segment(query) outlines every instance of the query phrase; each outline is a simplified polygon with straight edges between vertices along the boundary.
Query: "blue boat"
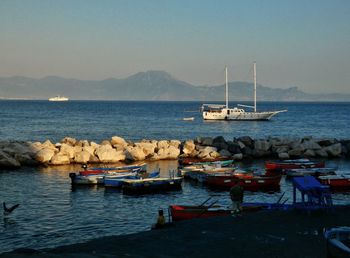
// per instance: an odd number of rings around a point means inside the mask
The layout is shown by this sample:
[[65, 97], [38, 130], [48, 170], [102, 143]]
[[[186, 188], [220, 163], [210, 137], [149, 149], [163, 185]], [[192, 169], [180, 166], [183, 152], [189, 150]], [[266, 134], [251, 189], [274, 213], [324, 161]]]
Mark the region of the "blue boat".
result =
[[148, 173], [141, 174], [137, 173], [130, 173], [125, 175], [121, 175], [105, 176], [104, 179], [104, 185], [107, 187], [122, 187], [123, 184], [125, 180], [138, 180], [144, 177], [147, 178], [154, 178], [159, 177], [160, 171], [158, 170], [159, 171], [154, 171], [148, 174]]

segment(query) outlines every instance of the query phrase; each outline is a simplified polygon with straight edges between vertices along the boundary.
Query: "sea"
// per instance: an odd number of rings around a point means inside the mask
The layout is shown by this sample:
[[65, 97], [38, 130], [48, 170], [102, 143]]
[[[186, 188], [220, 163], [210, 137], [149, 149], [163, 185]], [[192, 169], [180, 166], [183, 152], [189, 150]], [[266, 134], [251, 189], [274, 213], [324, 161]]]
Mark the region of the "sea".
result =
[[[203, 137], [211, 137], [222, 136], [228, 140], [247, 135], [255, 139], [264, 139], [268, 137], [279, 137], [300, 138], [304, 137], [350, 139], [349, 123], [350, 119], [350, 103], [280, 102], [258, 102], [258, 111], [288, 110], [275, 116], [269, 121], [202, 121], [200, 110], [202, 102], [138, 101], [80, 101], [52, 102], [41, 100], [0, 100], [0, 141], [13, 140], [40, 142], [48, 140], [55, 143], [68, 136], [80, 140], [99, 142], [109, 139], [113, 136], [119, 136], [129, 141], [175, 139], [183, 141]], [[97, 186], [93, 187], [71, 188], [69, 173], [81, 170], [79, 165], [39, 167], [23, 167], [17, 170], [0, 170], [0, 201], [10, 205], [21, 204], [10, 216], [0, 215], [0, 253], [6, 252], [19, 248], [29, 248], [40, 249], [82, 242], [105, 236], [129, 234], [149, 230], [156, 219], [159, 208], [167, 211], [169, 204], [200, 204], [207, 200], [208, 204], [215, 202], [230, 206], [229, 194], [224, 191], [214, 191], [199, 183], [184, 181], [181, 190], [167, 193], [136, 196], [123, 195], [121, 191]], [[282, 195], [287, 204], [292, 201], [292, 183], [283, 177], [280, 190], [273, 192], [245, 192], [244, 201], [254, 201], [276, 202]], [[162, 176], [167, 176], [169, 172], [177, 169], [177, 161], [148, 162], [148, 171], [160, 168]], [[326, 160], [328, 166], [336, 166], [341, 171], [350, 171], [350, 161], [345, 159]], [[350, 193], [334, 193], [334, 202], [338, 204], [350, 204]], [[263, 169], [264, 160], [254, 160], [236, 164], [242, 168], [251, 167]], [[235, 106], [237, 102], [230, 102], [230, 106]], [[190, 117], [194, 119], [189, 121], [183, 120]]]

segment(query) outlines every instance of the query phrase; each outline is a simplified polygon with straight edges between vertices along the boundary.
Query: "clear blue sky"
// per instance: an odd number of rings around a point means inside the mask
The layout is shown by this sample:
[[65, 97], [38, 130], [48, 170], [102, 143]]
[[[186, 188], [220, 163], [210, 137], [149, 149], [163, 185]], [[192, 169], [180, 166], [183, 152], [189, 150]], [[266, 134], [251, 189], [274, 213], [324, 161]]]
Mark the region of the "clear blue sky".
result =
[[103, 79], [111, 77], [122, 78], [140, 71], [153, 70], [165, 70], [178, 79], [195, 84], [221, 84], [223, 80], [223, 68], [227, 64], [229, 68], [229, 80], [252, 80], [249, 71], [252, 61], [257, 60], [258, 74], [258, 83], [268, 86], [286, 88], [292, 86], [297, 86], [307, 92], [337, 92], [350, 93], [350, 0], [248, 0], [244, 1], [224, 0], [217, 1], [195, 0], [115, 0], [111, 1], [71, 0], [21, 0], [0, 0], [0, 76], [24, 75], [37, 78], [52, 75], [81, 79]]

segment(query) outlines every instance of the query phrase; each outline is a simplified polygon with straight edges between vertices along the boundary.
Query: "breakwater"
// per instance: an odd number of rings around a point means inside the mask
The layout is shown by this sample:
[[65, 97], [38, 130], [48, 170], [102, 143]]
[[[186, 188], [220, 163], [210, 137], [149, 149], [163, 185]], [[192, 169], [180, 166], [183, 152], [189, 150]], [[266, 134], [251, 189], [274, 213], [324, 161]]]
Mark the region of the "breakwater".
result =
[[105, 140], [100, 143], [86, 140], [77, 140], [67, 136], [57, 143], [53, 143], [49, 140], [42, 142], [16, 141], [4, 141], [0, 142], [0, 168], [18, 168], [22, 166], [59, 165], [93, 163], [111, 163], [140, 161], [171, 160], [187, 157], [209, 160], [213, 160], [220, 157], [229, 157], [235, 160], [262, 158], [281, 159], [300, 158], [304, 157], [311, 158], [335, 158], [339, 157], [346, 158], [350, 158], [350, 140], [326, 139], [318, 139], [311, 137], [295, 138], [273, 137], [269, 137], [265, 139], [254, 139], [248, 136], [244, 136], [228, 140], [221, 136], [215, 137], [198, 137], [194, 139], [185, 141], [173, 140], [143, 140], [136, 142], [129, 141], [117, 136], [115, 136], [108, 140]]

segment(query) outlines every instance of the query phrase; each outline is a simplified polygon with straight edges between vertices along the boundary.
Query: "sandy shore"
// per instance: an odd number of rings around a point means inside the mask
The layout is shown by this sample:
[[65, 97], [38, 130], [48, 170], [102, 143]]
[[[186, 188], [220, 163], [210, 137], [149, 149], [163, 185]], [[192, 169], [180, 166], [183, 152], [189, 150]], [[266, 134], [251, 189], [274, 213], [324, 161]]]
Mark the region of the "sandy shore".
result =
[[326, 257], [326, 244], [323, 234], [323, 229], [338, 226], [350, 226], [350, 207], [337, 207], [335, 211], [309, 214], [298, 211], [262, 211], [244, 214], [240, 217], [227, 217], [204, 219], [198, 219], [176, 223], [175, 226], [159, 230], [155, 230], [128, 235], [100, 238], [85, 243], [63, 246], [51, 249], [35, 250], [18, 250], [8, 253], [2, 253], [0, 257], [105, 257], [270, 257], [315, 257], [319, 258]]

